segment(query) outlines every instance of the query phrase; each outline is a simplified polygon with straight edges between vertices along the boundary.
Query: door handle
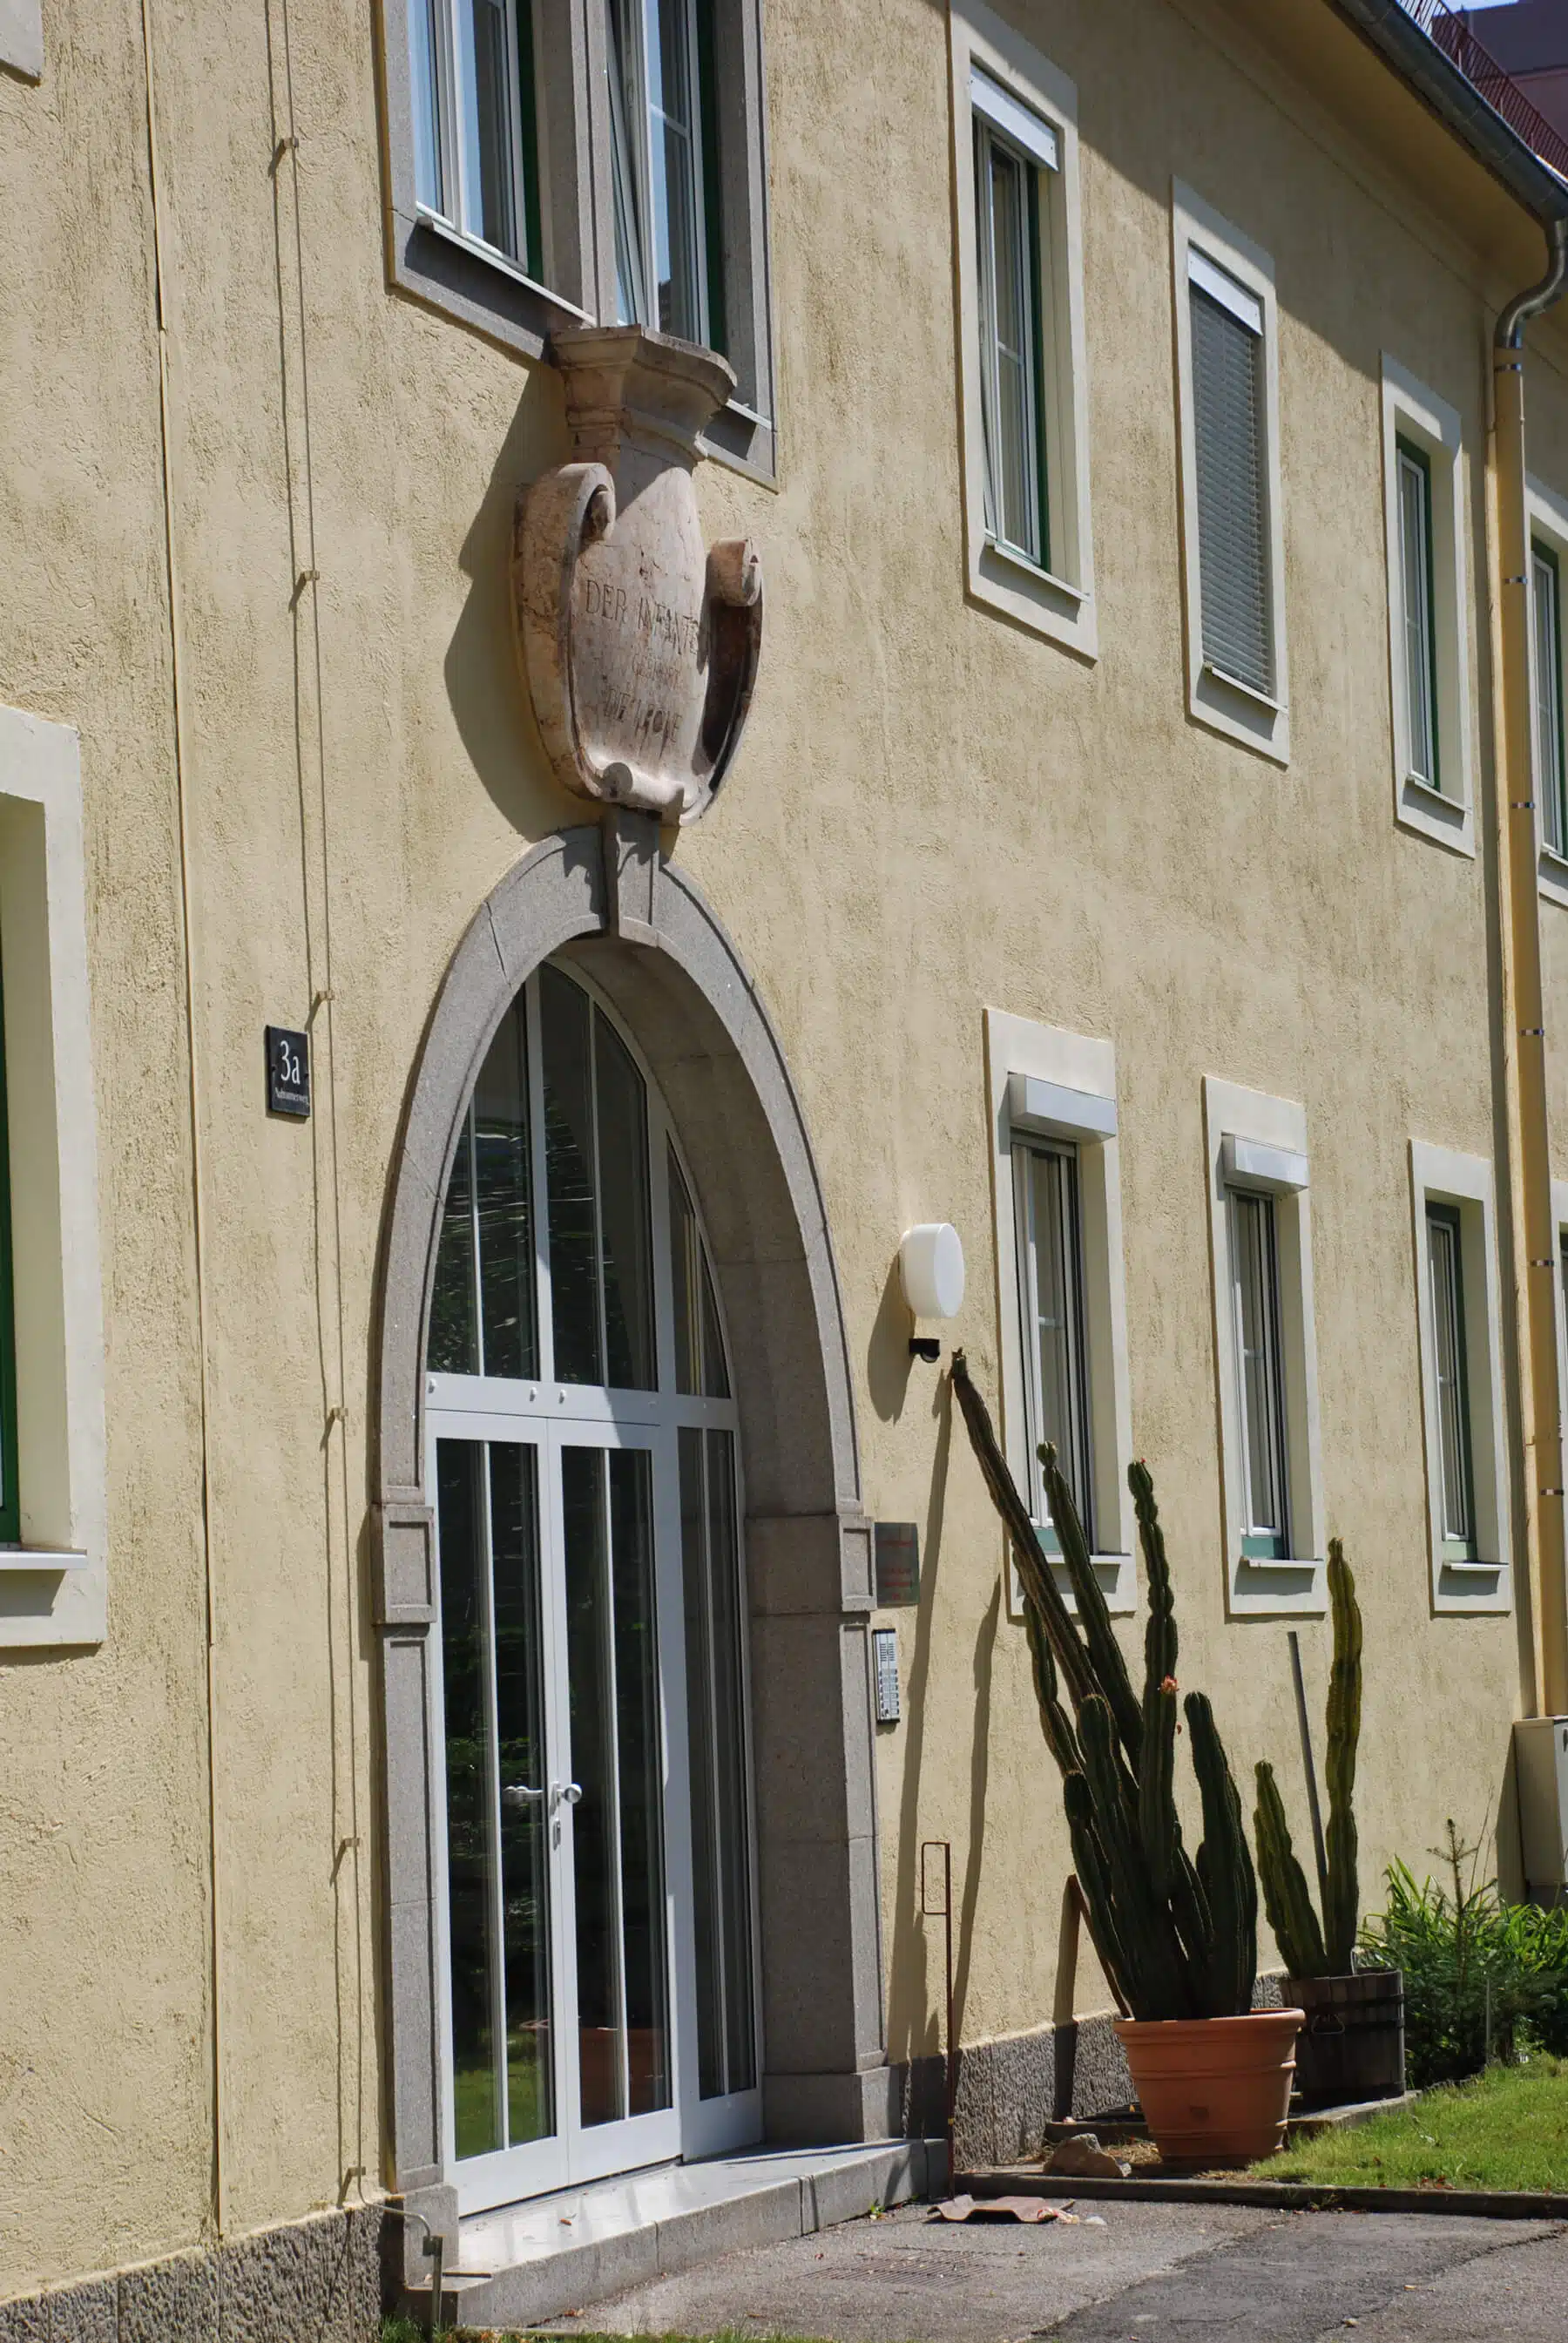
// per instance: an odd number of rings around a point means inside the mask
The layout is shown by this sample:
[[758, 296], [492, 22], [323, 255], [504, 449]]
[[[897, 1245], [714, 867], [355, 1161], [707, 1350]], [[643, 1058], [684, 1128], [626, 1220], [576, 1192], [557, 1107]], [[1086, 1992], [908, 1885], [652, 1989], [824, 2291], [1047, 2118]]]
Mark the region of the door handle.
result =
[[532, 1802], [543, 1799], [546, 1795], [544, 1788], [536, 1788], [521, 1784], [504, 1785], [500, 1793], [503, 1805], [516, 1808], [521, 1808]]
[[564, 1803], [574, 1807], [579, 1803], [583, 1795], [580, 1785], [574, 1782], [552, 1784], [550, 1794], [552, 1806]]

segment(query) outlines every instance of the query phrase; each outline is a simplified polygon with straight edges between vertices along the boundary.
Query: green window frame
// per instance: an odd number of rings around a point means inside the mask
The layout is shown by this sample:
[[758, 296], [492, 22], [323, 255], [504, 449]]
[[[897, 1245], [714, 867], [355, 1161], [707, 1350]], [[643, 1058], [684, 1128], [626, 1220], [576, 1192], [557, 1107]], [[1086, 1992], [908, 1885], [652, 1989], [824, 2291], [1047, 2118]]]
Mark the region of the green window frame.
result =
[[1287, 1559], [1291, 1545], [1289, 1453], [1275, 1202], [1271, 1194], [1232, 1187], [1226, 1193], [1227, 1222], [1243, 1522], [1240, 1544], [1243, 1559], [1260, 1561]]
[[413, 0], [408, 17], [417, 202], [462, 235], [489, 248], [536, 282], [544, 277], [532, 0]]
[[8, 1122], [6, 1093], [3, 996], [0, 992], [0, 1544], [18, 1544], [21, 1541], [20, 1488], [17, 1425], [17, 1381], [15, 1351]]
[[1544, 844], [1559, 856], [1568, 854], [1568, 778], [1565, 774], [1560, 562], [1555, 549], [1537, 538], [1532, 541], [1532, 608], [1535, 773]]
[[1096, 1546], [1087, 1317], [1085, 1305], [1079, 1151], [1070, 1141], [1015, 1142], [1011, 1153], [1019, 1297], [1030, 1461], [1030, 1509], [1041, 1549], [1055, 1557], [1060, 1554], [1060, 1534], [1050, 1518], [1037, 1448], [1047, 1440], [1053, 1443], [1091, 1548]]
[[1043, 316], [1044, 287], [1040, 167], [977, 111], [973, 120], [986, 530], [997, 544], [1049, 573], [1051, 560]]
[[710, 0], [606, 0], [606, 35], [608, 53], [611, 142], [610, 190], [614, 224], [617, 317], [726, 352], [716, 45]]
[[1435, 790], [1442, 789], [1431, 458], [1425, 449], [1402, 433], [1396, 437], [1396, 477], [1401, 566], [1400, 586], [1409, 776]]
[[1432, 1356], [1436, 1403], [1442, 1560], [1449, 1563], [1474, 1561], [1477, 1557], [1475, 1499], [1464, 1302], [1462, 1215], [1457, 1206], [1429, 1201], [1426, 1206], [1429, 1299], [1432, 1315]]

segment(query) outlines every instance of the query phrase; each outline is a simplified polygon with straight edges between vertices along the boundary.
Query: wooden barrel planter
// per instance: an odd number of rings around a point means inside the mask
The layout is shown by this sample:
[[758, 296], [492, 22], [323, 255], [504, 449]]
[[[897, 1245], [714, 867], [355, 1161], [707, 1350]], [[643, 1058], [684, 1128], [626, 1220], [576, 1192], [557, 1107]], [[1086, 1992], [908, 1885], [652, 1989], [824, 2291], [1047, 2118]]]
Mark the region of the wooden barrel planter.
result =
[[1350, 2104], [1402, 2095], [1404, 2090], [1404, 2001], [1402, 1972], [1374, 1969], [1340, 1976], [1283, 1979], [1284, 1998], [1303, 2009], [1305, 2016], [1296, 2046], [1297, 2088], [1308, 2105]]

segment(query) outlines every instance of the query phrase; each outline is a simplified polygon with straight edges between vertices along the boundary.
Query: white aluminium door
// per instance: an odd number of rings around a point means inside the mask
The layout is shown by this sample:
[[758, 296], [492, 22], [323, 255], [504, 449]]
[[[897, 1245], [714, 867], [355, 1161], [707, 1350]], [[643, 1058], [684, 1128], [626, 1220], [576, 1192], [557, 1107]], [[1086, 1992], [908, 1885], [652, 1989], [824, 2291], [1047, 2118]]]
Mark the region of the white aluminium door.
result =
[[713, 1284], [688, 1185], [657, 1096], [608, 1015], [575, 980], [547, 965], [510, 1013], [481, 1072], [448, 1189], [429, 1334], [426, 1418], [439, 1556], [447, 2166], [466, 2210], [757, 2137], [760, 2125], [736, 1427]]

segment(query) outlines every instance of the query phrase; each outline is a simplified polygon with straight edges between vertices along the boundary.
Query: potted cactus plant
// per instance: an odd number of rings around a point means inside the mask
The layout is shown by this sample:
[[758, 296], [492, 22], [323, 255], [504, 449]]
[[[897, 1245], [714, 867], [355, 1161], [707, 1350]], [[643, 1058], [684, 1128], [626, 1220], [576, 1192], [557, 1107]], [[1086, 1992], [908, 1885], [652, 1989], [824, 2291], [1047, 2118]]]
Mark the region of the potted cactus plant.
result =
[[1240, 1801], [1208, 1698], [1191, 1691], [1182, 1705], [1201, 1805], [1203, 1836], [1195, 1861], [1186, 1851], [1173, 1791], [1179, 1697], [1174, 1599], [1151, 1476], [1141, 1463], [1129, 1468], [1149, 1586], [1142, 1698], [1137, 1696], [1097, 1581], [1072, 1497], [1049, 1443], [1040, 1450], [1052, 1522], [1076, 1601], [1076, 1617], [1057, 1588], [961, 1351], [953, 1356], [952, 1382], [973, 1447], [1018, 1564], [1042, 1732], [1062, 1775], [1063, 1799], [1080, 1886], [1095, 1950], [1126, 2014], [1116, 2024], [1150, 2131], [1166, 2159], [1211, 2164], [1250, 2161], [1282, 2145], [1301, 2010], [1252, 2011], [1258, 1895]]
[[1354, 1956], [1359, 1923], [1358, 1839], [1353, 1797], [1362, 1706], [1362, 1624], [1352, 1571], [1338, 1539], [1331, 1540], [1327, 1564], [1334, 1643], [1327, 1706], [1326, 1772], [1331, 1809], [1319, 1855], [1322, 1923], [1294, 1849], [1273, 1767], [1262, 1761], [1255, 1767], [1258, 1801], [1254, 1816], [1258, 1865], [1269, 1922], [1287, 1966], [1284, 1998], [1301, 2003], [1306, 2017], [1298, 2046], [1298, 2087], [1311, 2102], [1355, 2102], [1403, 2093], [1403, 1976], [1395, 1969], [1354, 1970]]

